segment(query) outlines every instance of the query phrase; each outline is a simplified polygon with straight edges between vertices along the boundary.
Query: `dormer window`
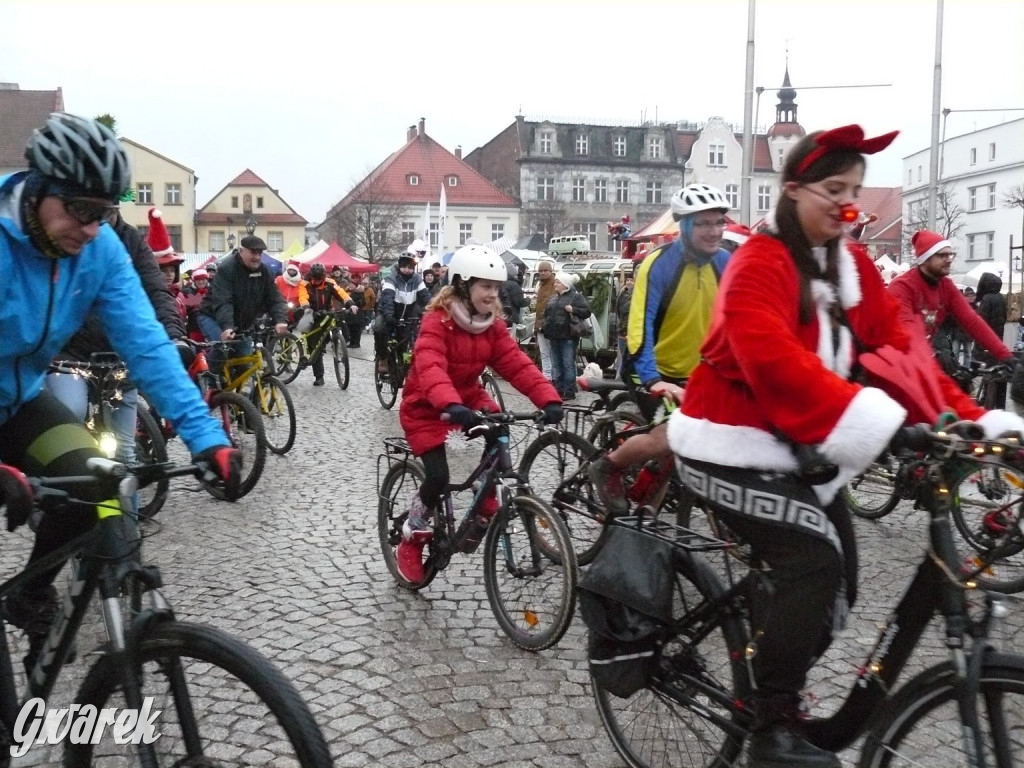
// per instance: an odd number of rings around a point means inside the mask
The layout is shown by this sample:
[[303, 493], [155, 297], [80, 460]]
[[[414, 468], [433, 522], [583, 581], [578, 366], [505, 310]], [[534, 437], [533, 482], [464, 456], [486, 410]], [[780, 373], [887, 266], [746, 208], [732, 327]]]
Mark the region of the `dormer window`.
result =
[[585, 155], [589, 154], [589, 137], [585, 134], [580, 133], [576, 137], [575, 149], [577, 155]]
[[412, 174], [408, 176], [408, 182], [410, 186], [418, 186], [420, 180], [418, 175]]
[[458, 177], [455, 175], [451, 175], [447, 177], [447, 183], [449, 187], [454, 187], [458, 186]]

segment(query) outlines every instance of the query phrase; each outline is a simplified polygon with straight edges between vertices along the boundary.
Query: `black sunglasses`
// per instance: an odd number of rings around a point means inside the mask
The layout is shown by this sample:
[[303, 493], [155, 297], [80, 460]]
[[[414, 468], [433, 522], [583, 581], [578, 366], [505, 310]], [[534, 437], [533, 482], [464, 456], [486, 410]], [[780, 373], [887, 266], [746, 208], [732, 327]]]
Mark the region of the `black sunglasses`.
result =
[[118, 206], [100, 203], [87, 199], [71, 197], [59, 196], [66, 212], [80, 225], [86, 226], [96, 222], [103, 222], [117, 210]]

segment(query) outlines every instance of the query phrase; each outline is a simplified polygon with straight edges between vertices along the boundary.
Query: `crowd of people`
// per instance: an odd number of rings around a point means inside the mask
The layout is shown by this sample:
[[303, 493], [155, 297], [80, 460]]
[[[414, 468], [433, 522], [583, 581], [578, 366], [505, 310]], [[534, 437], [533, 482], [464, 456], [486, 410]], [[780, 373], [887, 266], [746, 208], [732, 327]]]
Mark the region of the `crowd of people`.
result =
[[[857, 554], [851, 519], [838, 490], [883, 452], [900, 426], [920, 419], [920, 407], [896, 379], [868, 378], [857, 361], [862, 352], [889, 348], [938, 385], [947, 408], [993, 435], [1024, 431], [1024, 420], [1000, 407], [980, 408], [948, 375], [971, 354], [1008, 362], [1014, 355], [1000, 338], [1008, 315], [999, 277], [985, 278], [968, 298], [948, 278], [955, 249], [942, 234], [923, 230], [913, 235], [915, 265], [887, 287], [849, 226], [864, 226], [856, 204], [870, 155], [885, 149], [897, 134], [867, 138], [857, 125], [807, 134], [788, 152], [782, 172], [782, 194], [766, 232], [728, 233], [730, 204], [721, 191], [703, 183], [685, 185], [670, 200], [679, 237], [645, 255], [612, 303], [618, 322], [619, 374], [639, 392], [653, 430], [629, 440], [591, 467], [591, 479], [609, 512], [625, 511], [626, 470], [654, 460], [671, 472], [677, 467], [688, 490], [704, 500], [770, 567], [770, 586], [751, 601], [756, 722], [749, 750], [750, 766], [836, 768], [839, 759], [802, 738], [800, 694], [808, 673], [857, 595]], [[397, 561], [403, 578], [414, 584], [423, 579], [422, 553], [432, 531], [430, 521], [449, 476], [444, 442], [452, 428], [471, 432], [483, 411], [498, 409], [479, 379], [491, 367], [556, 425], [576, 393], [578, 343], [588, 332], [592, 309], [573, 276], [551, 261], [539, 262], [534, 330], [540, 365], [525, 354], [515, 336], [527, 305], [522, 272], [482, 246], [461, 246], [446, 264], [425, 265], [429, 248], [417, 239], [379, 279], [290, 261], [276, 277], [262, 258], [268, 246], [252, 233], [220, 261], [184, 274], [158, 210], [151, 209], [146, 238], [121, 218], [117, 203], [130, 184], [127, 156], [112, 131], [95, 121], [58, 112], [36, 131], [25, 152], [29, 170], [0, 177], [0, 480], [10, 483], [14, 468], [30, 475], [80, 475], [98, 450], [82, 423], [86, 397], [83, 381], [49, 370], [54, 359], [87, 360], [95, 351], [116, 351], [131, 369], [132, 379], [177, 430], [194, 455], [228, 484], [237, 479], [241, 460], [186, 373], [191, 340], [234, 342], [267, 314], [277, 332], [308, 331], [321, 312], [337, 311], [351, 348], [372, 328], [375, 352], [382, 361], [391, 339], [407, 337], [414, 349], [398, 416], [413, 452], [423, 463], [426, 475], [408, 511]], [[27, 632], [35, 655], [56, 612], [52, 570], [4, 601], [3, 618]], [[39, 524], [30, 561], [41, 558], [91, 525], [96, 514], [78, 511]], [[131, 462], [137, 393], [126, 394], [112, 423], [123, 436], [119, 458]], [[808, 445], [836, 469], [832, 478], [814, 485], [798, 479], [800, 449]], [[723, 502], [711, 488], [729, 488], [733, 497], [800, 505], [800, 515], [751, 513], [762, 506]], [[323, 356], [312, 360], [315, 387], [323, 384]], [[8, 528], [24, 524], [8, 510]], [[480, 514], [494, 513], [493, 498]], [[656, 410], [665, 400], [679, 407]]]

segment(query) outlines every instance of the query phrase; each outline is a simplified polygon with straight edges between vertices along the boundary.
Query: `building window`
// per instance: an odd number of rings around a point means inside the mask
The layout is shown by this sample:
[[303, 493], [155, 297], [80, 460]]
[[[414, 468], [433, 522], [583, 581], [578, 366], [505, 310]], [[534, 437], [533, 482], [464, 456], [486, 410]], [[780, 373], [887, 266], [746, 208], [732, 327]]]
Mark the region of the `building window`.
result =
[[589, 155], [589, 137], [584, 134], [578, 134], [576, 137], [575, 147], [577, 155]]
[[573, 202], [585, 202], [585, 180], [582, 178], [574, 178], [572, 182], [572, 198]]
[[181, 184], [167, 184], [165, 191], [165, 205], [179, 205], [182, 203], [181, 194]]
[[988, 197], [987, 204], [988, 209], [994, 209], [996, 206], [996, 187], [995, 183], [993, 183], [988, 185], [987, 189], [988, 191]]
[[491, 239], [496, 240], [501, 238], [504, 236], [505, 224], [503, 223], [492, 223], [491, 230]]
[[913, 173], [912, 169], [908, 171], [908, 177], [907, 181], [908, 185], [913, 183]]
[[725, 166], [725, 144], [713, 143], [709, 145], [709, 155], [708, 164], [711, 166]]
[[171, 240], [171, 244], [175, 252], [179, 254], [183, 252], [182, 243], [182, 225], [168, 225], [167, 230]]
[[589, 247], [592, 251], [596, 250], [597, 228], [597, 224], [595, 223], [578, 222], [574, 224], [574, 234], [579, 234], [586, 235], [589, 240]]
[[785, 149], [780, 147], [777, 152], [778, 156], [778, 164], [781, 168], [784, 159]]
[[770, 209], [771, 201], [771, 187], [766, 185], [759, 185], [758, 190], [758, 211], [767, 211]]
[[540, 177], [537, 181], [537, 200], [542, 201], [550, 201], [554, 200], [554, 177]]
[[267, 235], [267, 250], [273, 252], [280, 252], [284, 250], [284, 235], [283, 231], [269, 231]]
[[969, 261], [982, 260], [991, 260], [994, 256], [994, 232], [983, 233], [968, 235], [968, 253], [967, 257]]
[[594, 203], [607, 203], [607, 179], [596, 179], [594, 183]]
[[976, 148], [971, 148], [969, 153], [970, 159], [969, 164], [972, 166], [976, 165], [977, 157], [977, 152]]
[[209, 236], [208, 247], [210, 252], [223, 252], [225, 249], [225, 232], [221, 230], [219, 231], [210, 231]]
[[649, 159], [660, 159], [663, 154], [663, 138], [659, 136], [652, 136], [648, 138], [648, 155]]
[[[388, 228], [386, 223], [378, 220], [373, 223], [372, 241], [375, 246], [386, 246], [387, 244]], [[272, 247], [268, 250], [274, 250]]]
[[996, 159], [996, 145], [994, 142], [989, 144], [989, 160], [992, 161]]
[[619, 180], [616, 184], [616, 203], [629, 203], [629, 180]]
[[735, 184], [727, 184], [725, 192], [730, 208], [735, 209], [739, 208], [739, 186]]
[[439, 240], [439, 222], [433, 222], [429, 224], [429, 245], [435, 248], [438, 246]]
[[626, 157], [626, 137], [623, 135], [617, 135], [613, 144], [613, 156], [618, 157]]
[[458, 183], [458, 177], [454, 175], [449, 175], [447, 182], [449, 187], [457, 187]]
[[419, 186], [419, 179], [418, 175], [413, 174], [408, 176], [408, 182], [410, 186]]
[[917, 181], [920, 182], [922, 181], [922, 167], [920, 164], [917, 168]]
[[552, 148], [552, 135], [550, 131], [542, 131], [539, 136], [539, 150], [541, 154], [551, 154]]
[[646, 185], [646, 190], [645, 201], [649, 204], [662, 204], [662, 182], [658, 181], [648, 181]]
[[416, 224], [413, 222], [402, 222], [401, 227], [401, 244], [406, 245], [410, 244], [416, 237]]
[[473, 222], [467, 223], [459, 223], [459, 244], [464, 245], [473, 237]]
[[262, 197], [257, 197], [256, 200], [256, 207], [261, 210], [264, 206], [264, 198]]
[[970, 187], [968, 190], [968, 211], [972, 212], [977, 210], [977, 187]]
[[152, 205], [152, 183], [138, 183], [136, 189], [136, 202], [139, 204]]
[[236, 210], [239, 206], [239, 200], [238, 196], [231, 196], [231, 208]]

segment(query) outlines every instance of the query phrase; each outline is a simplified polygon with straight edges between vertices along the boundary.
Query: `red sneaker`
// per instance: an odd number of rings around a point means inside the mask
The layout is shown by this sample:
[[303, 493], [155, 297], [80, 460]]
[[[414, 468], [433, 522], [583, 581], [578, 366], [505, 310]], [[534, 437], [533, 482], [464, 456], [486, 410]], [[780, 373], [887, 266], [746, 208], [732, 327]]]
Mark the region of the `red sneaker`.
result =
[[432, 537], [432, 530], [410, 530], [407, 523], [403, 530], [403, 538], [396, 550], [396, 562], [398, 570], [403, 579], [412, 584], [417, 584], [423, 582], [425, 578], [422, 553], [425, 545]]

